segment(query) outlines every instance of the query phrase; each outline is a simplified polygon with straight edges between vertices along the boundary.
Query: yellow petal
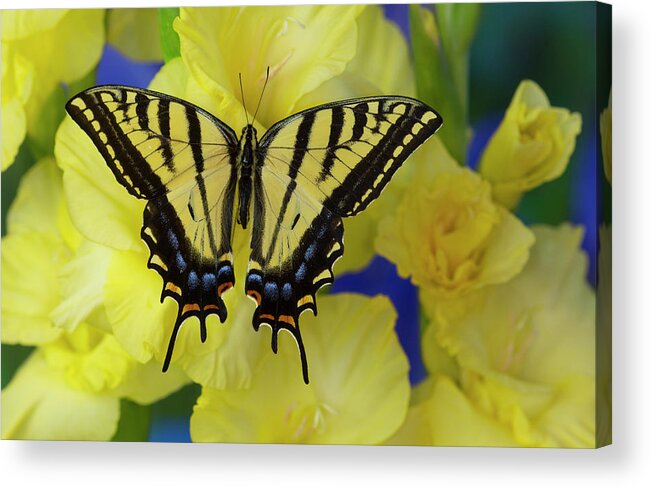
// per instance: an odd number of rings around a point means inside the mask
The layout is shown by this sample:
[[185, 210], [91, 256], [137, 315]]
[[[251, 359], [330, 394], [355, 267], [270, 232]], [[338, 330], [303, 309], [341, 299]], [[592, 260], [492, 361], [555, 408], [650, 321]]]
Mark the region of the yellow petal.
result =
[[64, 334], [58, 341], [43, 347], [40, 351], [51, 369], [61, 370], [67, 383], [72, 387], [95, 394], [107, 394], [120, 385], [131, 369], [136, 363], [119, 345], [113, 336], [84, 323], [78, 327], [72, 332]]
[[[332, 444], [372, 444], [381, 442], [396, 430], [405, 417], [409, 395], [407, 374], [408, 366], [393, 329], [396, 316], [390, 303], [385, 297], [367, 298], [355, 295], [320, 296], [318, 317], [302, 315], [301, 330], [310, 363], [310, 385], [303, 384], [300, 372], [300, 363], [294, 342], [288, 334], [280, 333], [279, 352], [276, 356], [268, 350], [261, 357], [249, 390], [220, 390], [204, 388], [191, 419], [191, 433], [194, 441], [207, 442], [323, 443]], [[254, 339], [269, 342], [269, 330]]]
[[117, 249], [141, 250], [143, 245], [140, 239], [144, 202], [134, 198], [117, 182], [102, 157], [87, 136], [70, 118], [66, 117], [56, 134], [55, 155], [58, 164], [63, 171], [64, 192], [73, 223], [86, 238], [94, 242]]
[[[521, 270], [528, 256], [528, 250], [533, 243], [533, 235], [517, 218], [492, 201], [489, 185], [476, 173], [466, 168], [461, 168], [449, 158], [443, 157], [431, 164], [416, 166], [410, 191], [404, 193], [401, 201], [380, 223], [375, 246], [378, 252], [395, 263], [401, 276], [410, 276], [413, 282], [433, 297], [455, 297], [486, 285], [507, 281]], [[446, 155], [441, 151], [435, 151], [431, 156]]]
[[324, 82], [320, 86], [304, 95], [296, 104], [295, 111], [338, 100], [356, 97], [377, 95], [381, 94], [415, 96], [415, 87], [407, 44], [404, 37], [393, 23], [385, 19], [382, 8], [375, 5], [368, 5], [358, 18], [357, 23], [358, 36], [356, 54], [347, 65], [343, 73]]
[[60, 233], [58, 222], [58, 212], [63, 202], [62, 193], [61, 174], [52, 158], [44, 158], [32, 167], [21, 180], [16, 197], [7, 215], [7, 227], [10, 234], [29, 232], [36, 232], [56, 235]]
[[551, 107], [545, 92], [534, 81], [526, 80], [519, 85], [502, 122], [489, 142], [481, 158], [480, 173], [493, 184], [493, 193], [496, 200], [509, 208], [513, 208], [518, 202], [522, 193], [558, 177], [565, 171], [574, 150], [576, 137], [581, 132], [581, 116], [566, 109]]
[[[2, 41], [2, 68], [1, 117], [2, 138], [1, 142], [2, 146], [1, 157], [3, 171], [13, 163], [19, 148], [23, 141], [26, 133], [26, 119], [25, 106], [32, 89], [34, 70], [33, 65], [19, 53], [10, 47], [10, 43]], [[3, 15], [3, 25], [6, 20]]]
[[61, 268], [57, 275], [61, 292], [61, 300], [49, 316], [56, 325], [69, 331], [73, 330], [97, 308], [103, 305], [104, 297], [104, 286], [108, 267], [111, 257], [111, 249], [95, 244], [89, 241], [84, 241], [75, 256]]
[[[199, 325], [197, 319], [188, 319], [181, 328], [175, 345], [172, 363], [182, 368], [191, 379], [204, 385], [219, 388], [240, 388], [249, 386], [260, 352], [267, 349], [269, 345], [254, 341], [257, 335], [250, 326], [254, 307], [252, 302], [246, 298], [243, 288], [244, 279], [237, 279], [235, 289], [229, 291], [223, 296], [229, 316], [223, 325], [214, 315], [207, 318], [208, 338], [205, 344], [200, 342]], [[160, 305], [160, 296], [163, 283], [158, 274], [146, 268], [147, 253], [115, 252], [110, 263], [105, 288], [105, 299], [106, 311], [117, 339], [128, 352], [142, 363], [155, 359], [160, 366], [165, 356], [177, 311], [176, 302], [168, 298]], [[245, 252], [236, 253], [236, 269], [244, 270], [247, 257]], [[236, 242], [236, 250], [241, 248]]]
[[3, 41], [13, 41], [41, 33], [55, 27], [70, 10], [65, 9], [52, 9], [48, 10], [11, 10], [3, 11], [1, 17], [2, 24], [1, 35]]
[[[440, 375], [445, 375], [457, 381], [459, 377], [459, 367], [457, 361], [449, 354], [447, 350], [440, 345], [436, 336], [437, 332], [436, 327], [430, 324], [426, 328], [421, 341], [421, 346], [423, 361], [430, 376], [437, 377]], [[421, 296], [421, 301], [427, 303], [427, 299], [423, 300]]]
[[[115, 251], [108, 268], [105, 287], [105, 303], [107, 315], [117, 339], [129, 354], [142, 363], [148, 362], [155, 355], [160, 358], [164, 354], [175, 317], [175, 302], [168, 299], [161, 305], [160, 300], [162, 281], [156, 272], [146, 267], [148, 253], [144, 252]], [[182, 327], [179, 338], [185, 337], [187, 327]]]
[[377, 88], [374, 94], [415, 96], [415, 85], [407, 42], [397, 26], [392, 22], [386, 20], [382, 7], [377, 5], [369, 5], [359, 17], [358, 24], [358, 31], [357, 54], [347, 66], [347, 70], [364, 77], [373, 83]]
[[[177, 57], [164, 64], [152, 80], [149, 87], [153, 90], [158, 91], [196, 103], [188, 98], [189, 95], [187, 89], [188, 78], [190, 75], [181, 57]], [[207, 108], [202, 106], [202, 108]]]
[[515, 215], [499, 206], [500, 220], [493, 230], [483, 258], [483, 265], [477, 279], [477, 283], [490, 284], [506, 282], [521, 271], [529, 259], [529, 252], [535, 241], [534, 235]]
[[23, 107], [18, 100], [13, 99], [7, 102], [3, 102], [1, 106], [0, 122], [2, 129], [1, 135], [2, 143], [2, 149], [0, 154], [1, 160], [1, 170], [3, 171], [9, 167], [13, 162], [24, 139], [26, 132], [26, 116]]
[[583, 376], [578, 376], [567, 379], [557, 390], [554, 402], [536, 422], [540, 430], [546, 433], [548, 437], [546, 445], [554, 447], [587, 448], [594, 448], [596, 443], [594, 418], [595, 412], [595, 379]]
[[491, 446], [500, 447], [517, 446], [508, 429], [495, 420], [478, 410], [449, 378], [441, 377], [437, 382], [429, 404], [429, 418], [432, 431], [433, 444], [439, 446]]
[[218, 101], [224, 110], [219, 112], [220, 118], [234, 127], [241, 125], [243, 113], [236, 113], [240, 93], [238, 73], [242, 74], [244, 94], [249, 110], [253, 110], [265, 80], [266, 69], [270, 68], [269, 84], [257, 118], [267, 127], [293, 112], [297, 101], [303, 96], [344, 71], [346, 64], [355, 54], [357, 36], [356, 19], [364, 8], [359, 6], [291, 6], [287, 7], [257, 7], [206, 9], [183, 8], [174, 25], [180, 36], [182, 55], [192, 75], [203, 89]]
[[[67, 224], [67, 212], [64, 205], [60, 171], [52, 158], [45, 158], [32, 167], [22, 179], [16, 198], [8, 214], [9, 235], [3, 239], [3, 281], [4, 287], [2, 311], [4, 321], [3, 340], [7, 342], [26, 344], [40, 344], [50, 342], [61, 334], [50, 315], [61, 299], [59, 273], [68, 263], [73, 256], [79, 237], [77, 232]], [[77, 290], [86, 290], [74, 282], [71, 287]], [[90, 262], [89, 270], [95, 270]]]
[[139, 364], [131, 368], [129, 374], [123, 379], [121, 384], [113, 391], [113, 395], [127, 398], [140, 404], [151, 404], [169, 395], [190, 382], [188, 376], [179, 368], [175, 367], [171, 367], [166, 373], [162, 373], [160, 363], [155, 361], [151, 361], [145, 364]]
[[430, 415], [431, 406], [429, 401], [425, 401], [409, 407], [407, 415], [404, 422], [396, 432], [382, 444], [384, 445], [413, 446], [429, 446], [433, 445], [432, 430], [430, 423]]
[[2, 439], [62, 440], [109, 440], [116, 430], [119, 416], [119, 399], [103, 395], [96, 395], [69, 387], [60, 371], [52, 368], [48, 365], [41, 354], [37, 351], [23, 364], [10, 383], [2, 392]]
[[49, 317], [50, 312], [58, 303], [60, 296], [56, 274], [58, 269], [69, 257], [63, 244], [54, 235], [31, 232], [25, 232], [4, 237], [2, 241], [2, 343], [33, 345], [50, 342], [58, 337], [62, 331], [54, 326]]
[[595, 419], [595, 301], [594, 292], [586, 281], [586, 258], [579, 248], [582, 234], [581, 230], [566, 225], [556, 228], [534, 226], [536, 241], [527, 264], [520, 274], [507, 283], [491, 287], [455, 300], [437, 303], [435, 317], [436, 333], [425, 333], [423, 348], [435, 341], [455, 357], [465, 372], [462, 383], [465, 391], [481, 411], [509, 427], [519, 445], [576, 446], [590, 447], [594, 445]]
[[88, 73], [99, 62], [104, 43], [104, 11], [100, 9], [85, 10], [78, 9], [66, 11], [44, 10], [30, 12], [24, 11], [12, 12], [10, 38], [10, 49], [21, 55], [32, 64], [34, 69], [33, 86], [30, 97], [26, 102], [27, 124], [28, 132], [33, 133], [40, 120], [39, 113], [44, 103], [61, 82], [70, 83], [79, 79]]

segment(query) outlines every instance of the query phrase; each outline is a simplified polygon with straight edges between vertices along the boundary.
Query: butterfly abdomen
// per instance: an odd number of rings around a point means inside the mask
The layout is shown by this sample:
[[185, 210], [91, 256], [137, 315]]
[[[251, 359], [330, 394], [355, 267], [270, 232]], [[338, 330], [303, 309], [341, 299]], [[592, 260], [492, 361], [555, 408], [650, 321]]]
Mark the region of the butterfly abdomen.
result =
[[252, 172], [256, 166], [257, 144], [257, 137], [255, 128], [249, 124], [243, 130], [238, 145], [237, 165], [238, 177], [238, 202], [237, 221], [245, 230], [248, 224], [252, 187]]

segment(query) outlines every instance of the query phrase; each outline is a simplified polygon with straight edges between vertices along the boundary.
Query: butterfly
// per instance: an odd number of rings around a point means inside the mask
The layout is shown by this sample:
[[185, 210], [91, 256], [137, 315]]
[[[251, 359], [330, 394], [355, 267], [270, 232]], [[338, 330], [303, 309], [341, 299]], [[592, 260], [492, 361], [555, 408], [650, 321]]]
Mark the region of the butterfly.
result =
[[179, 305], [162, 370], [168, 370], [179, 329], [187, 318], [198, 317], [202, 343], [207, 339], [206, 317], [215, 313], [223, 324], [228, 314], [221, 296], [235, 284], [231, 238], [236, 224], [246, 228], [251, 221], [251, 252], [245, 282], [245, 294], [257, 304], [251, 321], [256, 332], [263, 323], [271, 327], [271, 349], [277, 353], [279, 331], [286, 328], [296, 340], [301, 358], [303, 379], [309, 383], [307, 358], [299, 326], [299, 316], [305, 309], [317, 313], [315, 294], [320, 287], [333, 282], [332, 264], [343, 254], [343, 218], [355, 216], [377, 198], [403, 161], [441, 126], [442, 118], [435, 110], [415, 99], [399, 96], [376, 96], [338, 101], [303, 110], [272, 125], [259, 139], [254, 125], [247, 123], [238, 136], [232, 128], [200, 107], [179, 98], [149, 90], [109, 84], [85, 90], [69, 100], [65, 108], [73, 120], [89, 136], [117, 180], [134, 197], [146, 200], [141, 236], [151, 252], [147, 265], [163, 278], [161, 301], [170, 296]]

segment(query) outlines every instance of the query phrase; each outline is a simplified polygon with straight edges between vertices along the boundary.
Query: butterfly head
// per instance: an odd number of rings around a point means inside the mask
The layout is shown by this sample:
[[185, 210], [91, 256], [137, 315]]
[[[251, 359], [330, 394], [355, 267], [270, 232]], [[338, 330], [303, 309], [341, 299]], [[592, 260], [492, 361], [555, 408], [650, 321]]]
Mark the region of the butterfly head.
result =
[[257, 132], [255, 128], [252, 124], [247, 124], [242, 130], [240, 138], [244, 141], [251, 141], [255, 139], [257, 139]]

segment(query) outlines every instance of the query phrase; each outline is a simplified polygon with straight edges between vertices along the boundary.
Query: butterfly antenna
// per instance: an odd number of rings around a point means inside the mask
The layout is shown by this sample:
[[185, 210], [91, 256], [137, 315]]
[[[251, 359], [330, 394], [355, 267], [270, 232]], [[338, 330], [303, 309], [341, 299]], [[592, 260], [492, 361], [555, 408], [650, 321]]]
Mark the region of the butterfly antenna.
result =
[[241, 72], [239, 73], [238, 74], [239, 78], [239, 82], [241, 93], [241, 98], [243, 106], [245, 111], [245, 115], [247, 123], [247, 125], [249, 125], [248, 114], [245, 103], [243, 91], [242, 78]]
[[266, 88], [269, 77], [269, 75], [270, 69], [268, 65], [266, 72], [266, 76], [264, 85], [254, 114], [253, 120], [254, 118], [254, 121], [256, 117], [259, 109], [264, 92]]

